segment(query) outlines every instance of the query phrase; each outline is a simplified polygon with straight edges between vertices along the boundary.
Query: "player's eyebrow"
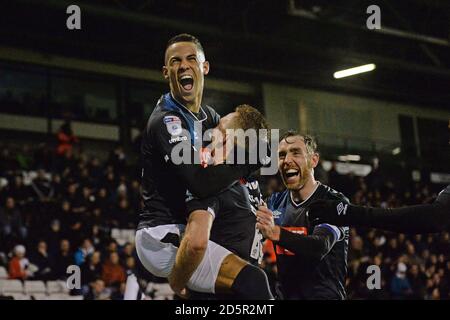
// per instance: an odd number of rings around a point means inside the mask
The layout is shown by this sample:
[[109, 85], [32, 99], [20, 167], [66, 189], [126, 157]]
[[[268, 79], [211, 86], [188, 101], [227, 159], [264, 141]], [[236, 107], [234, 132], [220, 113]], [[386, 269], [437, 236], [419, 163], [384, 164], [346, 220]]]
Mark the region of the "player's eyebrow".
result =
[[169, 59], [169, 61], [178, 60], [182, 59], [178, 56], [171, 56]]
[[292, 148], [288, 151], [293, 152], [298, 152], [302, 153], [303, 152], [301, 148], [295, 147], [296, 148]]

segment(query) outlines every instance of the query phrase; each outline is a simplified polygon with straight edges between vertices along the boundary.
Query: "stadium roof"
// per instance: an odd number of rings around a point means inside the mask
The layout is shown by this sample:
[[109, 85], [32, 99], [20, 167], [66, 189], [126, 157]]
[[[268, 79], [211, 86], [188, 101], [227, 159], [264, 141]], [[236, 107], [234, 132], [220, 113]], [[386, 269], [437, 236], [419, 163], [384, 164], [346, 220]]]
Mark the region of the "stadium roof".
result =
[[[268, 0], [242, 1], [235, 0], [201, 1], [127, 0], [105, 1], [76, 1], [82, 11], [82, 30], [72, 31], [66, 29], [66, 8], [73, 2], [64, 0], [17, 0], [1, 5], [0, 34], [0, 46], [23, 48], [46, 53], [155, 69], [160, 69], [165, 43], [173, 35], [183, 32], [195, 34], [203, 43], [215, 77], [236, 80], [243, 79], [254, 82], [270, 81], [383, 98], [442, 108], [450, 108], [450, 3], [446, 1], [413, 0], [409, 1], [380, 1], [382, 30], [376, 31], [366, 29], [367, 7], [372, 3], [368, 1], [287, 0], [283, 1]], [[373, 62], [378, 66], [375, 72], [337, 80], [333, 78], [334, 71]]]

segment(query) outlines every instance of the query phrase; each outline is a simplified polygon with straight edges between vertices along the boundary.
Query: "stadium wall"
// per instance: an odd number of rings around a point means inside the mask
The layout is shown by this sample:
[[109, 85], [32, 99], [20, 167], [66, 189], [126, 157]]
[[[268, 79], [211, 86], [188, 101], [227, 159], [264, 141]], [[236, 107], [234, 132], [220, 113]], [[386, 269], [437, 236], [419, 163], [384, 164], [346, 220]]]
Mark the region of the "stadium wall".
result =
[[[301, 88], [290, 87], [265, 82], [262, 87], [262, 94], [266, 116], [270, 120], [272, 127], [286, 129], [297, 129], [303, 132], [308, 132], [319, 136], [322, 144], [338, 147], [348, 144], [357, 149], [367, 149], [375, 147], [376, 151], [398, 147], [401, 142], [398, 115], [410, 116], [415, 119], [418, 117], [446, 121], [450, 120], [450, 111], [420, 107], [355, 96]], [[416, 140], [418, 139], [416, 127]]]

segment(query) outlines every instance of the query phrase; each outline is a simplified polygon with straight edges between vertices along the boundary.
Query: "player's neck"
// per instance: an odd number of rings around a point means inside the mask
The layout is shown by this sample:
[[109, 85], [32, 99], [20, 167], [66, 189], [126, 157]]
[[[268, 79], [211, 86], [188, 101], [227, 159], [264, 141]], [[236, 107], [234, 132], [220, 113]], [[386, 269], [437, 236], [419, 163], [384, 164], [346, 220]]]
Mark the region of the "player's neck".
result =
[[187, 102], [182, 100], [182, 99], [177, 98], [172, 92], [171, 94], [172, 98], [178, 102], [180, 104], [186, 108], [190, 111], [194, 113], [199, 113], [200, 111], [201, 103], [202, 99], [202, 95], [200, 94], [192, 101]]
[[195, 101], [184, 104], [186, 108], [190, 110], [191, 112], [196, 113], [196, 114], [200, 112], [200, 104], [201, 99], [195, 99]]
[[315, 177], [311, 177], [300, 190], [291, 190], [292, 199], [296, 202], [302, 202], [307, 199], [313, 194], [316, 189], [317, 185], [318, 182], [313, 178]]

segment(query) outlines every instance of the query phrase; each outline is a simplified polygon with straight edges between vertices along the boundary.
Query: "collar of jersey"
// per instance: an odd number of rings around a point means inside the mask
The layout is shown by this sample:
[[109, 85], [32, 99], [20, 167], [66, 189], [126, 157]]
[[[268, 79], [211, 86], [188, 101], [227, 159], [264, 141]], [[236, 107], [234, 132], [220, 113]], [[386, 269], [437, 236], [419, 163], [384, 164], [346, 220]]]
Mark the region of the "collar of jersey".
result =
[[[174, 112], [178, 114], [186, 121], [191, 138], [191, 143], [195, 145], [194, 119], [201, 122], [207, 120], [207, 115], [205, 111], [200, 107], [201, 111], [204, 113], [205, 117], [204, 119], [200, 120], [188, 109], [181, 104], [172, 97], [171, 93], [165, 93], [162, 97], [158, 103], [161, 107], [162, 111], [163, 110]], [[192, 117], [186, 115], [189, 113]]]
[[205, 121], [208, 117], [206, 113], [200, 105], [200, 110], [204, 117], [202, 118], [204, 119], [198, 119], [196, 115], [190, 110], [187, 108], [181, 103], [174, 98], [171, 92], [170, 91], [169, 96], [174, 103], [178, 105], [178, 107], [185, 111], [187, 111], [196, 121], [201, 122]]
[[299, 207], [306, 203], [312, 196], [317, 190], [319, 186], [321, 183], [318, 181], [317, 181], [315, 189], [313, 191], [306, 199], [299, 203], [296, 203], [292, 197], [292, 194], [290, 190], [289, 193], [289, 197], [291, 202], [295, 207]]

